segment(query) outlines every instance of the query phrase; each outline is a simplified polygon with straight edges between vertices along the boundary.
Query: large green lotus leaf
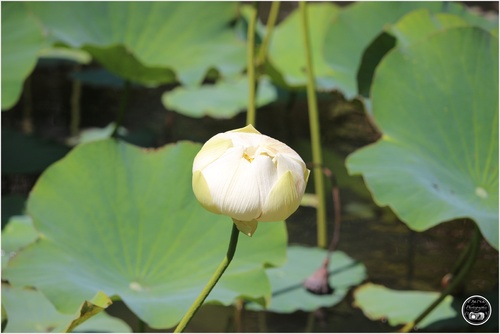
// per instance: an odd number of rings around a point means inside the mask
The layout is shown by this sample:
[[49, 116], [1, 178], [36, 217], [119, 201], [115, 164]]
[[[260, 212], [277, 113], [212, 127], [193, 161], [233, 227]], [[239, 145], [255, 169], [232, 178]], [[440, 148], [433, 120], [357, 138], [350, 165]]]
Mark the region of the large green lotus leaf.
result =
[[[50, 302], [38, 291], [31, 289], [26, 289], [13, 287], [6, 284], [2, 284], [2, 304], [5, 308], [8, 318], [8, 322], [4, 332], [60, 332], [63, 330], [74, 329], [73, 325], [75, 321], [75, 315], [59, 313]], [[94, 332], [131, 332], [130, 328], [123, 320], [109, 316], [104, 312], [100, 312], [87, 320], [76, 327], [77, 331]], [[78, 320], [82, 310], [89, 310], [89, 308], [81, 307], [77, 314]], [[91, 303], [86, 302], [88, 305], [99, 307]]]
[[[221, 80], [213, 85], [205, 85], [198, 87], [179, 87], [163, 94], [162, 100], [165, 107], [187, 116], [199, 118], [205, 116], [209, 116], [220, 119], [231, 118], [247, 108], [248, 101], [249, 85], [247, 77], [241, 77], [236, 80]], [[276, 89], [267, 78], [261, 78], [259, 82], [256, 103], [256, 108], [270, 103], [277, 99], [277, 94]]]
[[8, 223], [2, 231], [2, 244], [1, 242], [2, 258], [1, 267], [4, 268], [11, 257], [15, 255], [18, 250], [30, 244], [38, 238], [38, 233], [35, 229], [31, 217], [27, 216], [12, 216]]
[[[306, 66], [301, 15], [299, 10], [295, 10], [281, 23], [275, 28], [269, 47], [268, 53], [270, 64], [281, 74], [282, 78], [287, 85], [291, 87], [305, 87], [307, 80]], [[309, 22], [309, 35], [311, 43], [313, 68], [316, 84], [316, 88], [320, 90], [332, 90], [339, 87], [335, 79], [336, 72], [331, 69], [325, 61], [322, 50], [325, 36], [327, 29], [334, 17], [338, 14], [339, 10], [336, 5], [329, 3], [323, 3], [321, 4], [308, 4], [307, 9]]]
[[406, 47], [420, 40], [437, 31], [455, 27], [468, 26], [469, 24], [466, 20], [456, 15], [445, 13], [431, 13], [426, 9], [419, 10], [416, 10], [404, 16], [395, 24], [387, 30], [396, 37], [398, 42], [398, 47]]
[[46, 41], [43, 35], [41, 28], [37, 25], [36, 18], [31, 15], [25, 8], [24, 3], [14, 2], [7, 2], [2, 4], [1, 23], [1, 51], [1, 78], [2, 108], [3, 110], [11, 108], [18, 100], [21, 94], [24, 81], [34, 68], [36, 64], [37, 54], [40, 49], [44, 47]]
[[[369, 318], [373, 320], [387, 319], [391, 326], [395, 326], [405, 324], [414, 320], [430, 305], [441, 295], [437, 292], [415, 291], [402, 291], [392, 290], [380, 285], [371, 283], [367, 283], [358, 288], [354, 292], [354, 306], [361, 308], [365, 315]], [[447, 296], [433, 311], [418, 324], [418, 327], [426, 327], [434, 323], [455, 317], [457, 313], [454, 307], [452, 307], [453, 300], [453, 296]]]
[[[332, 306], [343, 300], [351, 287], [360, 284], [366, 277], [366, 270], [363, 264], [356, 261], [341, 251], [335, 251], [330, 258], [329, 275], [330, 286], [334, 289], [333, 293], [329, 295], [316, 295], [307, 291], [302, 285], [305, 279], [314, 273], [322, 264], [328, 252], [323, 249], [298, 246], [289, 246], [287, 254], [288, 259], [286, 263], [283, 267], [267, 269], [273, 292], [271, 302], [266, 309], [274, 312], [283, 313], [291, 313], [299, 310], [308, 311], [312, 311], [320, 307], [325, 307]], [[254, 303], [250, 303], [247, 308], [255, 310], [262, 310], [262, 307]]]
[[384, 25], [397, 21], [403, 15], [417, 8], [428, 8], [434, 10], [438, 10], [441, 5], [436, 2], [414, 2], [406, 1], [404, 2], [360, 2], [354, 3], [342, 9], [329, 26], [324, 38], [324, 58], [334, 73], [334, 77], [338, 84], [340, 90], [349, 98], [356, 96], [358, 92], [357, 81], [358, 70], [365, 50], [375, 38], [383, 31]]
[[347, 166], [350, 172], [362, 174], [378, 205], [389, 205], [400, 218], [412, 229], [421, 231], [453, 218], [468, 217], [476, 221], [486, 239], [493, 247], [498, 248], [498, 40], [489, 33], [478, 28], [453, 28], [434, 34], [418, 43], [412, 44], [406, 48], [393, 50], [383, 60], [376, 71], [372, 89], [373, 115], [384, 135], [377, 143], [361, 149], [347, 158]]
[[[132, 145], [112, 140], [105, 140], [80, 145], [44, 172], [34, 187], [28, 201], [28, 211], [41, 238], [26, 248], [9, 261], [2, 276], [15, 286], [35, 286], [62, 312], [73, 312], [83, 300], [88, 300], [98, 291], [120, 298], [142, 319], [154, 328], [168, 328], [174, 326], [193, 302], [225, 255], [232, 227], [231, 218], [209, 213], [196, 201], [191, 189], [191, 176], [192, 162], [201, 145], [188, 142], [183, 142], [156, 150], [141, 149]], [[271, 289], [263, 266], [283, 264], [285, 258], [287, 237], [284, 222], [274, 223], [261, 223], [252, 239], [241, 235], [234, 260], [207, 300], [229, 305], [239, 296], [264, 303], [270, 298]]]
[[237, 74], [245, 67], [245, 43], [237, 38], [229, 24], [236, 18], [238, 4], [234, 2], [135, 2], [37, 2], [28, 4], [34, 13], [40, 18], [47, 30], [56, 39], [73, 47], [84, 47], [106, 67], [110, 70], [129, 79], [149, 84], [155, 84], [173, 81], [172, 70], [176, 75], [177, 79], [185, 85], [199, 84], [209, 69], [216, 68], [223, 76]]

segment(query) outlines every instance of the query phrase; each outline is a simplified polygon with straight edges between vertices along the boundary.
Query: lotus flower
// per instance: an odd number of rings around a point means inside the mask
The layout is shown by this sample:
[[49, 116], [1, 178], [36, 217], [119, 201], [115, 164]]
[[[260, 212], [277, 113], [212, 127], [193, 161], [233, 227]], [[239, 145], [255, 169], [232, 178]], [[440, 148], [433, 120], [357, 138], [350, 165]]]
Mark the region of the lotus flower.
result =
[[214, 213], [230, 216], [240, 231], [250, 236], [255, 232], [258, 222], [280, 221], [289, 217], [298, 207], [304, 193], [310, 171], [306, 167], [304, 162], [296, 152], [285, 144], [268, 136], [259, 133], [251, 124], [246, 127], [218, 134], [207, 141], [194, 159], [192, 185], [195, 196], [204, 208]]

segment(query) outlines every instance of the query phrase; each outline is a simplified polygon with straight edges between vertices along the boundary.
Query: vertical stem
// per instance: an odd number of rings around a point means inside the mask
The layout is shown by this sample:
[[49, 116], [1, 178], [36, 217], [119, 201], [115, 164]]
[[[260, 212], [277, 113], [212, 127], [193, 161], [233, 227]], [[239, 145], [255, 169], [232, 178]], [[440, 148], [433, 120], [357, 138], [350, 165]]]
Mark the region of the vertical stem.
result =
[[32, 103], [31, 80], [31, 76], [28, 76], [24, 84], [23, 100], [24, 104], [23, 111], [22, 126], [22, 130], [24, 134], [29, 134], [33, 133], [34, 129], [32, 115]]
[[239, 231], [234, 223], [232, 225], [232, 230], [227, 252], [225, 257], [220, 264], [206, 285], [192, 305], [188, 310], [180, 322], [177, 326], [174, 332], [177, 333], [183, 332], [195, 314], [202, 305], [205, 300], [217, 283], [218, 281], [229, 265], [234, 255], [238, 241]]
[[[79, 135], [78, 134], [80, 123], [81, 115], [80, 108], [81, 86], [81, 81], [76, 78], [73, 82], [71, 96], [70, 101], [71, 111], [70, 109], [71, 114], [70, 123], [70, 135], [73, 136]], [[80, 69], [80, 65], [78, 65], [75, 69], [78, 73]]]
[[236, 300], [235, 307], [235, 317], [234, 330], [237, 334], [243, 332], [243, 316], [242, 318], [244, 308], [244, 304], [243, 300], [240, 298]]
[[318, 200], [317, 213], [317, 242], [319, 247], [325, 248], [327, 244], [326, 209], [325, 204], [325, 196], [323, 176], [321, 166], [323, 166], [322, 157], [319, 120], [315, 90], [314, 74], [313, 70], [311, 50], [311, 45], [309, 35], [307, 12], [306, 2], [300, 1], [299, 6], [302, 18], [303, 35], [306, 59], [306, 69], [308, 82], [307, 85], [307, 91], [310, 127], [312, 147], [312, 153], [313, 163], [315, 167], [313, 172], [314, 178], [315, 189]]
[[247, 125], [251, 124], [255, 126], [256, 112], [255, 102], [256, 98], [256, 87], [255, 64], [255, 26], [257, 18], [257, 2], [254, 2], [254, 10], [250, 19], [247, 35], [247, 71], [249, 83], [249, 95], [247, 115], [246, 122]]
[[280, 1], [273, 1], [271, 5], [270, 11], [267, 22], [266, 27], [266, 34], [260, 48], [256, 63], [258, 67], [263, 64], [265, 60], [267, 54], [267, 50], [277, 18], [279, 11], [280, 5]]
[[126, 80], [120, 105], [117, 114], [115, 127], [112, 134], [112, 137], [116, 137], [118, 132], [119, 127], [122, 125], [129, 98], [130, 92], [130, 85], [131, 85], [129, 80]]

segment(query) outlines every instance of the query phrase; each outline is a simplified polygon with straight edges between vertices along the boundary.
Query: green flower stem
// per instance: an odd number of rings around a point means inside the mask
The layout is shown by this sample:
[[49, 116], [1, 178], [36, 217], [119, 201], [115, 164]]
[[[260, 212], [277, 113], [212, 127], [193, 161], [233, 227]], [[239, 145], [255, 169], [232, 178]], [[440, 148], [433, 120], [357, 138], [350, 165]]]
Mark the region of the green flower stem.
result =
[[183, 332], [190, 321], [195, 314], [202, 305], [205, 300], [217, 283], [229, 265], [234, 255], [238, 241], [239, 231], [234, 223], [233, 223], [231, 235], [230, 240], [225, 258], [223, 260], [219, 265], [209, 281], [203, 289], [197, 298], [185, 314], [180, 322], [175, 329], [174, 333], [179, 333]]
[[306, 59], [306, 69], [308, 81], [307, 86], [308, 107], [312, 147], [312, 155], [314, 167], [313, 171], [315, 190], [318, 199], [317, 214], [317, 241], [318, 247], [326, 248], [327, 244], [326, 210], [325, 201], [325, 194], [322, 167], [322, 155], [320, 137], [320, 130], [315, 89], [314, 75], [312, 62], [311, 47], [308, 25], [307, 10], [306, 3], [302, 0], [299, 4], [300, 12], [302, 17], [303, 35]]
[[444, 299], [448, 295], [458, 286], [462, 283], [471, 270], [476, 260], [479, 249], [481, 238], [481, 233], [479, 229], [476, 224], [475, 228], [474, 233], [469, 246], [467, 247], [468, 253], [463, 265], [460, 269], [456, 276], [452, 280], [450, 284], [444, 289], [439, 297], [430, 305], [413, 321], [407, 324], [401, 328], [399, 332], [409, 332], [416, 326], [439, 305]]
[[246, 123], [247, 125], [251, 124], [255, 126], [256, 114], [255, 99], [256, 101], [256, 86], [255, 63], [255, 28], [257, 17], [257, 4], [255, 1], [254, 5], [254, 9], [250, 18], [247, 35], [247, 72], [249, 83], [249, 95], [247, 115]]
[[279, 11], [280, 5], [280, 1], [273, 1], [270, 10], [266, 26], [266, 34], [260, 48], [256, 63], [260, 67], [265, 61], [266, 56], [268, 47], [272, 34], [277, 18]]
[[112, 133], [112, 137], [114, 138], [118, 135], [118, 130], [122, 124], [124, 119], [125, 113], [128, 103], [130, 92], [130, 88], [131, 84], [129, 80], [126, 80], [124, 86], [123, 93], [118, 111], [117, 112], [116, 120], [114, 129]]

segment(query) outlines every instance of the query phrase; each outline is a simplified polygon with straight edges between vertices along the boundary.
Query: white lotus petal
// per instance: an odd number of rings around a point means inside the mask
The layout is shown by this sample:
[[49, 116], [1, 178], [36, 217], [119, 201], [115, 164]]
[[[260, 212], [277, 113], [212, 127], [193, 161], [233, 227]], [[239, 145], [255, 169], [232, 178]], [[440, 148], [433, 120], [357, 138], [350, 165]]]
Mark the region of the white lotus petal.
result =
[[263, 213], [259, 220], [261, 222], [268, 222], [285, 220], [297, 209], [300, 204], [302, 193], [300, 197], [296, 190], [295, 182], [291, 172], [285, 172], [272, 189], [267, 198], [263, 209]]
[[233, 146], [231, 139], [225, 134], [221, 133], [216, 135], [210, 139], [205, 143], [200, 151], [196, 156], [193, 163], [193, 172], [197, 170], [201, 170], [211, 163], [216, 160], [224, 154], [229, 148]]
[[257, 155], [254, 159], [251, 165], [253, 170], [254, 175], [259, 191], [259, 203], [261, 208], [262, 208], [267, 197], [272, 188], [278, 179], [278, 175], [277, 170], [272, 160], [272, 158], [266, 155]]
[[242, 128], [216, 135], [205, 144], [196, 157], [193, 166], [193, 191], [202, 205], [210, 211], [231, 216], [237, 227], [245, 234], [253, 234], [259, 221], [276, 221], [288, 218], [298, 207], [304, 192], [309, 174], [304, 162], [296, 152], [285, 144], [270, 137], [260, 134], [252, 125]]
[[259, 190], [252, 171], [251, 163], [243, 158], [243, 148], [234, 147], [228, 150], [225, 154], [208, 166], [202, 171], [211, 191], [212, 198], [214, 203], [222, 213], [241, 221], [251, 221], [261, 214], [259, 195]]

